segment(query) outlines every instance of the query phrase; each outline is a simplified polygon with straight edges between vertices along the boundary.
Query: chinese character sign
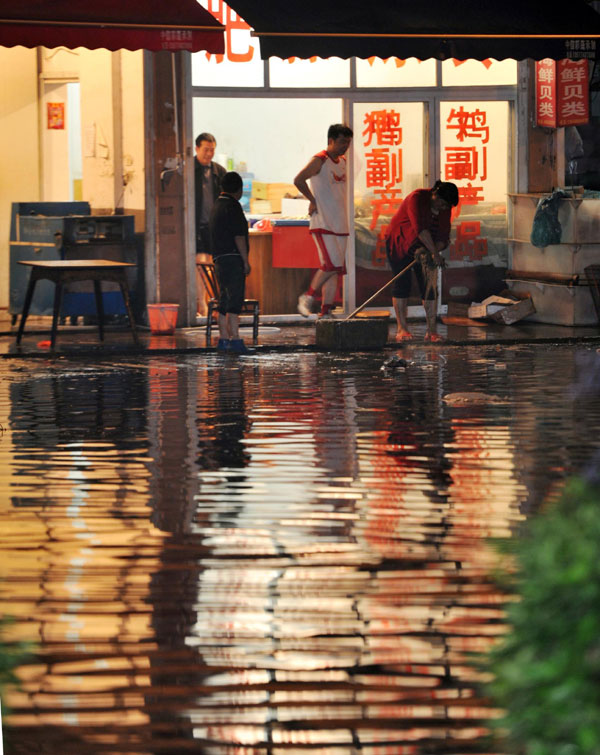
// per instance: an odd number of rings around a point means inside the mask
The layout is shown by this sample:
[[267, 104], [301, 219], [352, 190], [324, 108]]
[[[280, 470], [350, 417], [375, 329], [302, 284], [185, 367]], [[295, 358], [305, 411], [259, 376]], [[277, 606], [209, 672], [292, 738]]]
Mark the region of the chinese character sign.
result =
[[588, 59], [572, 60], [565, 59], [558, 62], [557, 69], [558, 126], [564, 126], [584, 124], [589, 121], [589, 110]]
[[551, 59], [545, 59], [540, 61], [536, 61], [536, 124], [539, 126], [555, 128], [557, 123], [557, 102], [556, 69], [555, 61]]
[[[508, 128], [509, 120], [508, 103], [495, 101], [442, 102], [440, 106], [441, 136], [441, 180], [455, 182], [459, 191], [459, 203], [453, 212], [453, 216], [456, 233], [450, 247], [450, 261], [476, 263], [488, 256], [488, 262], [506, 263], [506, 196], [508, 189]], [[489, 237], [491, 233], [495, 236], [493, 245]]]
[[375, 269], [385, 269], [386, 263], [384, 238], [391, 218], [398, 208], [404, 196], [412, 190], [421, 186], [423, 171], [423, 103], [375, 103], [371, 104], [357, 103], [354, 107], [355, 219], [357, 230], [356, 260], [359, 266]]
[[577, 60], [565, 59], [557, 62], [551, 59], [546, 59], [536, 62], [536, 125], [553, 128], [571, 125], [585, 124], [589, 121], [589, 112], [588, 59]]

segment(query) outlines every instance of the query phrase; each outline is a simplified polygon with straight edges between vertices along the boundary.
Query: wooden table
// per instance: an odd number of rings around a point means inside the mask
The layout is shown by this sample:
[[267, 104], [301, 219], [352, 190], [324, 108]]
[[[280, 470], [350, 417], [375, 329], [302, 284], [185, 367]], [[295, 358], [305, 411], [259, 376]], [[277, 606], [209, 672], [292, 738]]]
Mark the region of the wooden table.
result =
[[126, 273], [127, 268], [136, 266], [132, 263], [101, 260], [63, 260], [41, 261], [22, 261], [18, 263], [32, 268], [17, 335], [16, 343], [20, 344], [37, 280], [47, 279], [55, 283], [55, 289], [51, 337], [51, 349], [55, 346], [58, 321], [61, 307], [63, 286], [75, 281], [93, 280], [100, 340], [104, 341], [104, 315], [101, 291], [101, 281], [110, 281], [118, 284], [122, 293], [134, 341], [137, 346], [138, 340], [129, 295]]

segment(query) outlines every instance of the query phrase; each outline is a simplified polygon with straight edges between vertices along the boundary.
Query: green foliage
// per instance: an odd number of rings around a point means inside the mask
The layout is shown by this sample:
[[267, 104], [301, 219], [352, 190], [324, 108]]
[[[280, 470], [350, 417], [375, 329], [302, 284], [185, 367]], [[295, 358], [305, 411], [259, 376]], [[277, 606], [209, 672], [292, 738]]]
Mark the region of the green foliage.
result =
[[3, 713], [7, 713], [3, 694], [6, 687], [10, 685], [17, 685], [18, 681], [14, 673], [15, 668], [26, 661], [31, 649], [29, 643], [19, 642], [11, 642], [5, 641], [3, 635], [5, 629], [11, 620], [6, 617], [0, 617], [0, 699], [2, 699], [2, 705]]
[[556, 503], [528, 522], [524, 536], [513, 540], [509, 547], [515, 559], [516, 572], [512, 589], [518, 599], [510, 604], [507, 617], [512, 631], [489, 655], [487, 663], [495, 678], [488, 690], [495, 703], [507, 712], [499, 723], [507, 738], [512, 753], [527, 755], [600, 755], [600, 491], [581, 480], [572, 480]]

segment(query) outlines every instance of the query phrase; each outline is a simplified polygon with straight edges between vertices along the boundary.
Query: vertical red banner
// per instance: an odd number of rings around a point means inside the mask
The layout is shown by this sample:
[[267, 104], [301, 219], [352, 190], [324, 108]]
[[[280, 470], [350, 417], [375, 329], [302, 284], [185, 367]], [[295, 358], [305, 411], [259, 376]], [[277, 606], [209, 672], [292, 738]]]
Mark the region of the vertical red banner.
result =
[[565, 59], [558, 62], [557, 71], [558, 126], [565, 126], [583, 124], [589, 122], [590, 110], [589, 106], [588, 59], [575, 60]]
[[553, 128], [557, 127], [558, 120], [557, 115], [558, 111], [557, 94], [557, 79], [556, 62], [551, 59], [547, 58], [540, 61], [536, 61], [536, 125]]

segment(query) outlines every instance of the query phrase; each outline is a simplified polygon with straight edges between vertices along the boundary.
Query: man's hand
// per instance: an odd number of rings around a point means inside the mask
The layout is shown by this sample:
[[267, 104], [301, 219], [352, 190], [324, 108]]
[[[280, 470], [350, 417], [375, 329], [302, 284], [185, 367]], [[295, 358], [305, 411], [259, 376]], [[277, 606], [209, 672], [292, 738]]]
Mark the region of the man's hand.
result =
[[250, 274], [251, 270], [251, 268], [249, 263], [246, 259], [244, 262], [244, 272], [245, 276], [248, 276]]
[[314, 201], [310, 201], [309, 203], [308, 214], [312, 215], [317, 212], [317, 207], [315, 202]]

